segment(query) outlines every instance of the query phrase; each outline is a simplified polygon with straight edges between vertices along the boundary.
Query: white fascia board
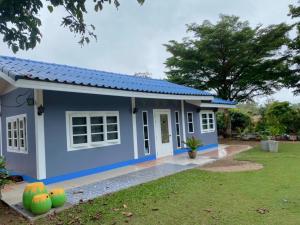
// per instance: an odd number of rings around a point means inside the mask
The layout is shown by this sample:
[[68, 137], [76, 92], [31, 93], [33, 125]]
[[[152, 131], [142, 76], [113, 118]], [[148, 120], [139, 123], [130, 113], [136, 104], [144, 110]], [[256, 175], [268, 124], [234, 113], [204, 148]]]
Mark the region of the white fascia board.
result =
[[189, 100], [191, 101], [186, 101], [189, 103], [195, 105], [199, 107], [208, 108], [236, 108], [236, 105], [223, 104], [207, 103], [202, 103], [201, 101], [197, 101]]
[[82, 86], [80, 85], [64, 84], [52, 82], [41, 81], [29, 80], [20, 79], [14, 82], [16, 87], [23, 88], [30, 88], [44, 90], [62, 91], [67, 92], [83, 93], [92, 94], [96, 94], [114, 96], [128, 97], [145, 98], [163, 99], [182, 100], [212, 100], [214, 96], [202, 96], [182, 95], [162, 94], [142, 92], [118, 90], [106, 88], [92, 87]]
[[13, 85], [15, 84], [15, 80], [10, 77], [6, 74], [1, 71], [0, 72], [0, 78], [4, 79], [4, 80]]
[[202, 103], [201, 102], [200, 107], [215, 108], [236, 108], [236, 105], [222, 104], [218, 104], [206, 103]]

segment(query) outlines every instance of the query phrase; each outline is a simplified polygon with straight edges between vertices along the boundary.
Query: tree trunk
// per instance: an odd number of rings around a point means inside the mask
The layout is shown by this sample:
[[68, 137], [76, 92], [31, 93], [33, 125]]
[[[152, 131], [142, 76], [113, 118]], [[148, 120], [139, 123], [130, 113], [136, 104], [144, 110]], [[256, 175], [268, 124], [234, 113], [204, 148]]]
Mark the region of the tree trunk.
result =
[[225, 120], [225, 137], [227, 138], [231, 138], [232, 134], [231, 119], [230, 113], [228, 109], [226, 109], [224, 110]]

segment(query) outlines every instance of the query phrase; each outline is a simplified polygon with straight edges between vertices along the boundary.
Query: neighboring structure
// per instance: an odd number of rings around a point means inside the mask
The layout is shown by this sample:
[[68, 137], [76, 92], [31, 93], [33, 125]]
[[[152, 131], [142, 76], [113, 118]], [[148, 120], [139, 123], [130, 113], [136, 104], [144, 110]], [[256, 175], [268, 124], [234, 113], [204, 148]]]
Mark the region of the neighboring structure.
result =
[[73, 178], [170, 155], [186, 152], [183, 143], [186, 137], [195, 136], [203, 141], [204, 146], [198, 150], [217, 147], [217, 133], [215, 117], [215, 111], [219, 108], [227, 108], [234, 107], [235, 103], [216, 98], [210, 93], [171, 83], [166, 81], [119, 74], [21, 59], [10, 57], [0, 56], [1, 132], [1, 149], [0, 153], [6, 157], [8, 168], [18, 174], [22, 175], [27, 181], [42, 180], [46, 183], [50, 183]]

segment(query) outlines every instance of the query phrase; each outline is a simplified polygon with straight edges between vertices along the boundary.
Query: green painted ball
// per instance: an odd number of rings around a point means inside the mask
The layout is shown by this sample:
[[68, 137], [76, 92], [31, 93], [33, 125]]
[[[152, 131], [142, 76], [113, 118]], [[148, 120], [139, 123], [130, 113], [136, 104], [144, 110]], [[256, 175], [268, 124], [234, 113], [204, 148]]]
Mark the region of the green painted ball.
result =
[[36, 215], [40, 215], [46, 213], [51, 209], [52, 205], [51, 199], [50, 198], [48, 194], [38, 194], [33, 197], [31, 205], [31, 212]]
[[47, 191], [44, 184], [41, 182], [34, 182], [36, 183], [31, 183], [26, 186], [23, 193], [23, 205], [25, 209], [29, 210], [31, 209], [31, 205], [33, 197], [38, 194], [42, 194], [47, 193]]
[[55, 207], [60, 207], [64, 205], [66, 201], [66, 197], [64, 189], [58, 188], [56, 189], [54, 189], [50, 191], [50, 196], [52, 203], [52, 207], [57, 208]]

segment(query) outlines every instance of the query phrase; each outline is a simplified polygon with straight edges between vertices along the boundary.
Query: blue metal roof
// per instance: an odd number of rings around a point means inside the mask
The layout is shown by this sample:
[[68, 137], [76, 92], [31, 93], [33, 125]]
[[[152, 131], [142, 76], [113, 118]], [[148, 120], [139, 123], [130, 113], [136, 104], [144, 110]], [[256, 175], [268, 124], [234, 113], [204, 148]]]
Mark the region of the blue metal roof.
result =
[[236, 105], [236, 102], [228, 100], [220, 99], [222, 98], [217, 98], [215, 97], [212, 101], [213, 104], [221, 104], [232, 105]]
[[81, 68], [72, 66], [55, 64], [29, 60], [12, 57], [0, 56], [0, 70], [15, 80], [22, 79], [33, 79], [37, 80], [80, 85], [84, 86], [88, 86], [124, 90], [163, 94], [184, 95], [203, 96], [214, 96], [211, 93], [176, 84], [163, 80], [139, 77], [130, 75], [121, 74]]

